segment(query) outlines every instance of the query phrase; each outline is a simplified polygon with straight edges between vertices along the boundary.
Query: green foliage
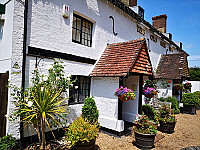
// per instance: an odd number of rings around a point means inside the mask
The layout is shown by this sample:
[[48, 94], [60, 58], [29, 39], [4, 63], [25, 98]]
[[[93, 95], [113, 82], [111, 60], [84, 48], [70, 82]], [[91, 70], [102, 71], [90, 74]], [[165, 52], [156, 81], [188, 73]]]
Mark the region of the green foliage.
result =
[[200, 105], [200, 101], [198, 93], [187, 93], [183, 94], [183, 97], [181, 101], [184, 105], [193, 105], [197, 106]]
[[145, 134], [156, 134], [157, 132], [157, 125], [156, 125], [149, 121], [147, 116], [144, 115], [138, 118], [140, 119], [135, 121], [136, 127], [135, 125], [134, 131], [137, 132]]
[[77, 142], [83, 142], [81, 143], [88, 142], [91, 140], [95, 140], [98, 135], [99, 129], [98, 124], [97, 122], [92, 124], [90, 124], [90, 121], [86, 119], [82, 118], [84, 117], [80, 117], [73, 121], [74, 122], [70, 125], [69, 125], [66, 131], [66, 140], [70, 141], [71, 143], [70, 142], [70, 147], [74, 146]]
[[15, 146], [16, 144], [16, 140], [13, 136], [12, 138], [12, 135], [6, 135], [8, 136], [1, 137], [0, 140], [0, 150], [8, 150]]
[[[26, 89], [19, 88], [11, 84], [7, 87], [10, 87], [12, 92], [11, 92], [14, 99], [14, 103], [16, 107], [15, 111], [11, 114], [13, 121], [19, 117], [21, 118], [21, 121], [25, 122], [25, 125], [32, 124], [38, 134], [39, 142], [43, 145], [43, 149], [45, 149], [45, 129], [46, 124], [51, 129], [52, 125], [62, 127], [62, 121], [66, 115], [66, 107], [67, 107], [66, 103], [62, 104], [66, 99], [62, 98], [62, 92], [71, 86], [73, 86], [72, 82], [76, 82], [71, 80], [71, 76], [65, 77], [64, 74], [64, 66], [61, 64], [64, 62], [55, 60], [53, 65], [48, 71], [48, 75], [40, 75], [37, 68], [36, 68], [33, 73], [32, 83], [30, 87]], [[39, 138], [42, 137], [42, 140]]]
[[172, 106], [171, 104], [171, 108], [172, 108], [174, 113], [177, 114], [181, 113], [180, 112], [180, 108], [177, 99], [176, 101], [176, 97], [172, 96], [174, 97], [169, 97], [165, 98], [163, 97], [159, 98], [159, 101], [166, 102], [171, 102]]
[[158, 114], [154, 109], [152, 106], [148, 105], [143, 105], [142, 107], [142, 111], [144, 114], [144, 115], [148, 116], [148, 119], [155, 122], [157, 125], [158, 123]]
[[83, 118], [87, 118], [90, 122], [91, 123], [98, 121], [99, 114], [99, 110], [98, 112], [97, 107], [95, 102], [93, 98], [94, 97], [87, 97], [84, 102], [84, 104], [82, 108], [82, 116]]
[[171, 111], [170, 107], [169, 109], [166, 105], [163, 105], [163, 106], [159, 108], [160, 113], [159, 120], [160, 121], [164, 123], [171, 122], [176, 122], [177, 120], [174, 114], [171, 114], [170, 110]]
[[200, 81], [200, 68], [198, 67], [194, 67], [189, 69], [190, 77], [190, 81]]

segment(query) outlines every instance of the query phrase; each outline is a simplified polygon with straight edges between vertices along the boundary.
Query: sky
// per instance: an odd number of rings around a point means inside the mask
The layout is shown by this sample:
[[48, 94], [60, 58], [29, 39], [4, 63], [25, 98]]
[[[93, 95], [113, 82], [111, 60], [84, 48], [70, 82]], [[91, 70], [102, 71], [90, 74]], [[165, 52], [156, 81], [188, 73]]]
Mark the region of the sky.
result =
[[145, 20], [146, 20], [152, 24], [152, 17], [158, 15], [165, 14], [168, 16], [167, 21], [167, 33], [171, 33], [172, 34], [172, 38], [174, 42], [182, 42], [183, 44], [183, 50], [185, 50], [190, 56], [188, 57], [189, 67], [196, 67], [194, 66], [200, 67], [200, 0], [138, 0], [138, 5], [142, 7], [145, 11]]

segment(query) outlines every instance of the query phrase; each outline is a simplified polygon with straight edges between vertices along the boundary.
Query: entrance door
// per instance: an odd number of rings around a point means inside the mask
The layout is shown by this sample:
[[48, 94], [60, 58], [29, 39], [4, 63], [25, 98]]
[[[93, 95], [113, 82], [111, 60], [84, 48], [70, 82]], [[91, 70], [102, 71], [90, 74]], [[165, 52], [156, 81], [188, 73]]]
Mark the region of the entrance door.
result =
[[122, 102], [122, 120], [126, 121], [131, 122], [136, 119], [138, 112], [139, 96], [139, 76], [129, 76], [129, 77], [124, 79], [123, 86], [133, 90], [136, 96], [136, 99], [134, 100], [130, 100], [126, 102]]
[[5, 115], [7, 114], [7, 110], [8, 96], [8, 86], [7, 88], [8, 83], [8, 79], [9, 75], [8, 71], [5, 73], [0, 73], [0, 137], [2, 137], [6, 135], [6, 119]]

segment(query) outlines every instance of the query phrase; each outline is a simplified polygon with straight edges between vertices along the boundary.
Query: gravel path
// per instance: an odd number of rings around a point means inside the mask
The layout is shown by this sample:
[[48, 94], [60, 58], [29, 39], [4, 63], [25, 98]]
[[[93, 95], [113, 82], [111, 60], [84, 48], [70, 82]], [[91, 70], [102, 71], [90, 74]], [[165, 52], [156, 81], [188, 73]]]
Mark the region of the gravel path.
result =
[[[181, 148], [185, 148], [191, 146], [195, 146], [200, 145], [200, 110], [197, 110], [197, 115], [179, 114], [177, 116], [177, 122], [174, 133], [170, 134], [163, 133], [158, 131], [155, 141], [155, 148], [152, 149], [155, 150], [180, 150]], [[106, 134], [101, 132], [98, 137], [96, 141], [97, 149], [104, 150], [134, 150], [138, 149], [134, 144], [135, 139], [133, 135], [123, 136], [121, 138], [110, 136]]]

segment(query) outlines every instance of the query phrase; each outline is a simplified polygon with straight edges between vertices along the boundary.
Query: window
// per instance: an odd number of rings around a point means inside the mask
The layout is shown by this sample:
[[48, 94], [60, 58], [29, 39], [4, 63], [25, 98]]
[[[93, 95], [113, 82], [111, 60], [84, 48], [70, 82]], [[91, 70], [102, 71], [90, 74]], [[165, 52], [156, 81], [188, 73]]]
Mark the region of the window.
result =
[[92, 41], [92, 24], [93, 26], [92, 22], [78, 15], [74, 14], [73, 16], [73, 20], [72, 35], [72, 41], [78, 43], [91, 47]]
[[75, 81], [73, 88], [70, 89], [70, 93], [69, 104], [85, 103], [84, 102], [85, 98], [89, 96], [90, 96], [90, 77], [82, 76], [73, 76], [73, 80], [76, 79], [76, 83]]

